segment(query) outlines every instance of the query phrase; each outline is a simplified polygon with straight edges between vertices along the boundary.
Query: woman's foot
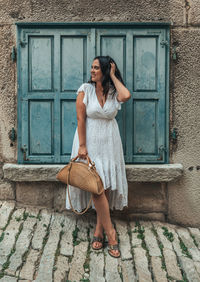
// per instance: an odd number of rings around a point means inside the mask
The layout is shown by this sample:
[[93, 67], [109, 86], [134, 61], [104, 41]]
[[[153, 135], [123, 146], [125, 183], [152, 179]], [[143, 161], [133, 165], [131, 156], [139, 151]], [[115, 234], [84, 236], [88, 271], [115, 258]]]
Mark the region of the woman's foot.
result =
[[102, 231], [98, 231], [96, 230], [93, 237], [92, 244], [92, 248], [95, 250], [99, 250], [103, 248], [103, 229]]
[[108, 251], [109, 255], [111, 255], [113, 257], [117, 258], [121, 256], [120, 250], [119, 249], [119, 245], [117, 241], [117, 238], [115, 229], [113, 227], [113, 229], [109, 235], [107, 235], [108, 239]]

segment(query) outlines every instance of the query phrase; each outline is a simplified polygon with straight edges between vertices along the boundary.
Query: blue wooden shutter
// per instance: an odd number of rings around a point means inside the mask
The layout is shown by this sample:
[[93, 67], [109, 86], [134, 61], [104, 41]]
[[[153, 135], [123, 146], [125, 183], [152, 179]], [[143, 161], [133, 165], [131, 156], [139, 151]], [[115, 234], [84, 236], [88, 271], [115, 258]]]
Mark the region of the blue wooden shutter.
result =
[[118, 29], [104, 29], [97, 30], [97, 55], [111, 55], [118, 65], [126, 85], [132, 94], [131, 99], [123, 105], [121, 113], [119, 112], [117, 118], [123, 143], [123, 147], [125, 155], [125, 159], [127, 163], [162, 163], [166, 162], [167, 153], [166, 126], [166, 77], [167, 73], [166, 54], [166, 29], [153, 29], [143, 28], [128, 29], [124, 28]]
[[76, 95], [76, 91], [81, 84], [86, 81], [89, 75], [91, 60], [95, 56], [94, 47], [95, 36], [90, 29], [38, 29], [33, 30], [29, 29], [22, 29], [19, 35], [20, 61], [18, 70], [20, 86], [18, 108], [19, 132], [18, 163], [65, 163], [69, 161], [71, 153], [72, 142], [76, 126], [76, 109], [75, 105]]
[[106, 26], [102, 28], [93, 25], [86, 27], [48, 28], [48, 26], [41, 28], [19, 28], [18, 41], [18, 163], [65, 163], [69, 161], [71, 152], [73, 138], [76, 126], [76, 111], [75, 107], [76, 91], [81, 84], [89, 79], [92, 60], [96, 55], [109, 55], [114, 58], [118, 65], [126, 85], [132, 94], [131, 99], [123, 105], [117, 116], [125, 157], [126, 163], [167, 163], [168, 134], [167, 115], [166, 110], [168, 106], [167, 94], [168, 84], [168, 28], [153, 28], [137, 26], [124, 27]]

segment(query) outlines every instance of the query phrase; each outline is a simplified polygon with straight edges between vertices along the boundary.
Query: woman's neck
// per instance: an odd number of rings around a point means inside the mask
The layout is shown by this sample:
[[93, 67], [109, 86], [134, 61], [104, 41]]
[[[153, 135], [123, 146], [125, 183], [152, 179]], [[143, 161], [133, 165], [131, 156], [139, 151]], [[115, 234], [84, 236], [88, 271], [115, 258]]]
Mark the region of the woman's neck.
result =
[[103, 89], [101, 81], [97, 81], [96, 84], [96, 89], [99, 91], [103, 91]]

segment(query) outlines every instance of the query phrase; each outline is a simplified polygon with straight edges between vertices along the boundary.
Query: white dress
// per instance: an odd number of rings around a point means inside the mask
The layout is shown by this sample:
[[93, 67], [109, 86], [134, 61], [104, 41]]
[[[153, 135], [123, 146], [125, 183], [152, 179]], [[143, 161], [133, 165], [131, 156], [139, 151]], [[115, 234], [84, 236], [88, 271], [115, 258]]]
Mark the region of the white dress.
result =
[[[108, 93], [106, 101], [102, 108], [97, 98], [94, 84], [87, 83], [83, 83], [80, 87], [77, 92], [82, 91], [85, 93], [83, 102], [86, 106], [86, 145], [89, 157], [95, 162], [96, 169], [100, 176], [103, 182], [104, 188], [105, 189], [111, 188], [109, 202], [110, 209], [117, 209], [122, 210], [124, 206], [127, 206], [128, 198], [128, 188], [126, 176], [125, 167], [122, 144], [118, 126], [115, 116], [121, 108], [121, 102], [116, 99], [117, 93], [116, 91], [114, 97]], [[90, 197], [90, 193], [74, 187], [70, 185], [70, 194], [73, 207], [80, 212], [86, 207]], [[76, 129], [73, 142], [71, 158], [77, 156], [79, 147], [78, 129]], [[66, 209], [70, 209], [68, 195], [66, 192]], [[92, 208], [95, 208], [92, 202]]]

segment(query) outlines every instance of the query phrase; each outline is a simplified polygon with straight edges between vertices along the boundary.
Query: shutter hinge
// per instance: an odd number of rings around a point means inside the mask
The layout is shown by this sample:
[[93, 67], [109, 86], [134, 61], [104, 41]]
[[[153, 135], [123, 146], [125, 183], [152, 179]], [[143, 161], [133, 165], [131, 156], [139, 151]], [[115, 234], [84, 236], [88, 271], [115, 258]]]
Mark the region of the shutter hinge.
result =
[[16, 54], [16, 50], [15, 46], [12, 47], [11, 58], [14, 63], [16, 60], [17, 55]]
[[20, 148], [23, 153], [23, 160], [26, 161], [30, 160], [29, 157], [28, 159], [26, 153], [27, 155], [27, 149], [25, 144], [23, 145], [25, 146]]
[[160, 157], [156, 159], [159, 160], [163, 160], [164, 151], [165, 153], [167, 151], [166, 146], [165, 148], [162, 144], [159, 148]]
[[167, 148], [163, 145], [161, 145], [158, 149], [160, 157], [159, 155], [159, 158], [155, 159], [146, 159], [146, 161], [152, 161], [150, 162], [158, 161], [162, 161], [164, 157], [164, 152], [167, 152]]
[[28, 43], [26, 42], [20, 41], [20, 44], [23, 49], [26, 45]]
[[169, 42], [166, 40], [162, 40], [160, 43], [160, 44], [163, 49], [165, 45], [166, 46], [168, 47], [169, 46]]
[[9, 139], [14, 142], [16, 139], [16, 132], [13, 126], [12, 128], [9, 132]]

